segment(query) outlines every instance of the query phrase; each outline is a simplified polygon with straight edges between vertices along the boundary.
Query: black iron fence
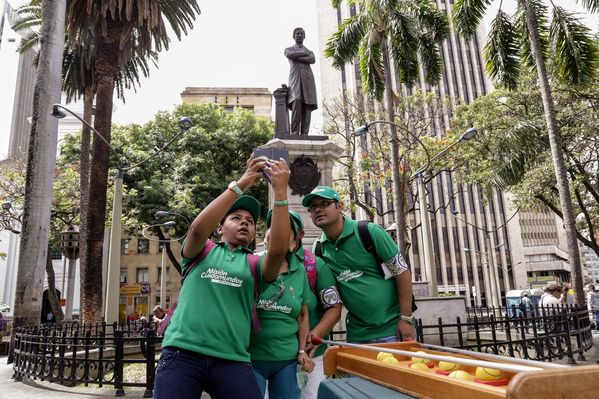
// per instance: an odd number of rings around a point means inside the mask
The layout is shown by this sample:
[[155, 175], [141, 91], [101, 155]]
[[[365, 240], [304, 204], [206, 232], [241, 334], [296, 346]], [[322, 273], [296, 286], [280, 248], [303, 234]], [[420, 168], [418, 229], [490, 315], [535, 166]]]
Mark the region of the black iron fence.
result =
[[549, 361], [566, 357], [571, 365], [576, 363], [575, 354], [579, 360], [585, 360], [584, 353], [592, 347], [593, 343], [590, 318], [586, 306], [535, 307], [528, 309], [520, 309], [516, 307], [504, 308], [471, 308], [467, 310], [466, 319], [457, 318], [454, 323], [439, 318], [436, 324], [426, 325], [419, 320], [416, 327], [418, 342], [428, 343], [533, 360]]
[[[97, 384], [100, 388], [106, 385], [115, 387], [115, 396], [124, 396], [124, 387], [138, 387], [145, 388], [144, 397], [152, 397], [157, 360], [156, 347], [160, 345], [162, 338], [156, 335], [154, 323], [136, 321], [125, 324], [108, 324], [104, 323], [90, 324], [71, 323], [67, 324], [48, 324], [31, 328], [19, 328], [16, 333], [13, 366], [15, 379], [32, 378], [71, 386]], [[145, 377], [138, 381], [129, 381], [124, 373], [128, 364], [145, 364]]]

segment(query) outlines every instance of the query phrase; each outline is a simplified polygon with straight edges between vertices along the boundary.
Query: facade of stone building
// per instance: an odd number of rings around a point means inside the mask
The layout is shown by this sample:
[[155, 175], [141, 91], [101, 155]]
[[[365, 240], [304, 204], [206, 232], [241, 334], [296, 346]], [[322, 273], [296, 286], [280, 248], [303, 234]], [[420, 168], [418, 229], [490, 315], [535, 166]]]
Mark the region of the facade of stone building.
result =
[[227, 111], [232, 112], [236, 110], [243, 109], [253, 112], [258, 115], [271, 119], [272, 95], [267, 88], [236, 88], [198, 87], [188, 87], [181, 93], [182, 103], [212, 103], [221, 106]]

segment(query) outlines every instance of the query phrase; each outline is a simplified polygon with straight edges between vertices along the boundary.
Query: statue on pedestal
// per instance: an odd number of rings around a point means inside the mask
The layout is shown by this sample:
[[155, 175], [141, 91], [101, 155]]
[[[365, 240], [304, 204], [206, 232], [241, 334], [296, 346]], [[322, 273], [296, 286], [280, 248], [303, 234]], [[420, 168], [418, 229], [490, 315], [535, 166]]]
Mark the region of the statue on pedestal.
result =
[[305, 32], [303, 28], [299, 27], [293, 30], [293, 37], [296, 43], [292, 47], [286, 48], [284, 54], [288, 58], [290, 63], [289, 84], [288, 83], [289, 91], [287, 101], [288, 108], [292, 111], [291, 122], [291, 135], [308, 135], [310, 126], [311, 112], [317, 109], [316, 89], [314, 77], [310, 65], [315, 63], [315, 58], [314, 53], [305, 47], [303, 43], [305, 36]]

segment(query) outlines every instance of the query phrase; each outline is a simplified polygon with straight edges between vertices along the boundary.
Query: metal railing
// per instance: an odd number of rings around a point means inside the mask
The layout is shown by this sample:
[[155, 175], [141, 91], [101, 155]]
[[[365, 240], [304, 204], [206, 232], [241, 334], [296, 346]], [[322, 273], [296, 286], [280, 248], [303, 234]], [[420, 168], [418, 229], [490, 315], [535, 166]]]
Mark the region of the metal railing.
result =
[[[161, 343], [162, 337], [156, 335], [154, 323], [132, 321], [125, 324], [108, 324], [104, 323], [88, 324], [71, 323], [67, 324], [47, 324], [37, 327], [16, 329], [13, 370], [13, 378], [18, 381], [24, 378], [38, 378], [42, 380], [70, 386], [96, 384], [100, 387], [107, 385], [115, 386], [115, 396], [123, 396], [125, 387], [145, 387], [144, 397], [152, 397], [157, 360], [155, 347]], [[131, 364], [145, 364], [145, 382], [131, 382], [126, 380], [124, 374], [125, 366]]]
[[504, 308], [477, 308], [468, 309], [465, 321], [458, 317], [455, 322], [448, 322], [439, 317], [437, 324], [424, 325], [420, 319], [416, 324], [417, 340], [423, 343], [431, 343], [447, 346], [520, 358], [547, 361], [567, 357], [569, 364], [576, 364], [574, 356], [578, 354], [578, 360], [585, 360], [584, 353], [592, 347], [593, 343], [589, 314], [585, 306], [535, 307], [528, 310], [521, 310], [516, 307]]

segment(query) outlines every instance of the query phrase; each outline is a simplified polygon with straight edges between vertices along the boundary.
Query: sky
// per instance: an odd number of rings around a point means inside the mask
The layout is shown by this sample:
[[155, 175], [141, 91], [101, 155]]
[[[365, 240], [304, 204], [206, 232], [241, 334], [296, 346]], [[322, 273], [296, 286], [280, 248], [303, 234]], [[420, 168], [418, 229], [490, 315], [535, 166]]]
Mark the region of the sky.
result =
[[[158, 110], [170, 110], [181, 102], [180, 93], [187, 87], [265, 87], [272, 91], [288, 80], [289, 64], [282, 51], [293, 44], [292, 30], [299, 25], [306, 30], [305, 45], [315, 53], [319, 53], [318, 42], [316, 0], [198, 0], [202, 13], [198, 16], [193, 30], [179, 42], [173, 34], [170, 49], [160, 54], [158, 69], [152, 68], [150, 78], [142, 80], [142, 85], [137, 92], [126, 93], [126, 104], [117, 99], [113, 116], [114, 123], [146, 123]], [[0, 52], [0, 74], [3, 78], [0, 88], [0, 158], [4, 158], [7, 152], [17, 61], [15, 51], [19, 39], [8, 27], [6, 22]], [[554, 0], [554, 4], [561, 5], [570, 10], [579, 9], [573, 0]], [[500, 2], [494, 1], [486, 15], [484, 23], [487, 27]], [[318, 131], [322, 126], [322, 117], [318, 111], [313, 114], [312, 126]], [[319, 59], [312, 68], [316, 78], [317, 90], [320, 86]], [[511, 12], [515, 7], [515, 1], [503, 0], [504, 11]], [[596, 31], [597, 17], [586, 21]], [[23, 0], [11, 0], [14, 7], [26, 2]], [[11, 43], [5, 40], [12, 37], [18, 39]], [[4, 0], [0, 0], [1, 8]]]

